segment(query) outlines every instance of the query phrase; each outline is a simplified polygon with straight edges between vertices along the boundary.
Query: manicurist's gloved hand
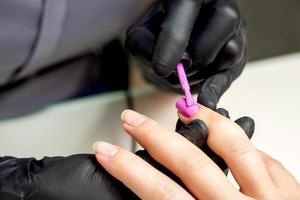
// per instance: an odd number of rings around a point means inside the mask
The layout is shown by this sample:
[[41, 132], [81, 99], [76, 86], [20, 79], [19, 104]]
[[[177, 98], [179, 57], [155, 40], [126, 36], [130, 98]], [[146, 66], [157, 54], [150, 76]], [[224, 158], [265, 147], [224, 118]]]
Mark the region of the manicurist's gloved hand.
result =
[[9, 157], [0, 158], [0, 200], [18, 200], [22, 199], [31, 200], [82, 200], [86, 199], [91, 200], [100, 200], [98, 199], [109, 200], [134, 199], [137, 197], [120, 182], [115, 179], [104, 170], [97, 162], [94, 155], [81, 154], [83, 155], [75, 155], [67, 157], [61, 157], [45, 158], [41, 160], [29, 159], [20, 159]]
[[236, 78], [240, 75], [244, 68], [247, 60], [246, 39], [245, 22], [241, 16], [236, 0], [165, 0], [158, 3], [139, 21], [127, 31], [126, 46], [130, 53], [146, 64], [142, 69], [146, 78], [151, 82], [162, 88], [180, 91], [179, 82], [175, 72], [176, 63], [180, 61], [185, 51], [189, 56], [193, 64], [186, 69], [188, 77], [193, 91], [199, 93], [198, 102], [212, 109], [216, 109], [216, 105], [222, 95]]

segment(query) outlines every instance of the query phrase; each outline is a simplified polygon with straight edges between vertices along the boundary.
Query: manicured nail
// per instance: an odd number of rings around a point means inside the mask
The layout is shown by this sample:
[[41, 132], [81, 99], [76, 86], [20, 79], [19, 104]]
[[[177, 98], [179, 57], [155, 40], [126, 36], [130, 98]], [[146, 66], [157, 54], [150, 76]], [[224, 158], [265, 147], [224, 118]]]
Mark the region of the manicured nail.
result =
[[121, 115], [121, 120], [125, 123], [126, 123], [131, 126], [135, 127], [140, 125], [141, 124], [145, 121], [145, 116], [142, 115], [134, 111], [130, 110], [124, 110]]
[[115, 155], [119, 150], [119, 148], [118, 147], [108, 143], [104, 142], [97, 142], [93, 144], [93, 148], [96, 153], [106, 157], [111, 157]]

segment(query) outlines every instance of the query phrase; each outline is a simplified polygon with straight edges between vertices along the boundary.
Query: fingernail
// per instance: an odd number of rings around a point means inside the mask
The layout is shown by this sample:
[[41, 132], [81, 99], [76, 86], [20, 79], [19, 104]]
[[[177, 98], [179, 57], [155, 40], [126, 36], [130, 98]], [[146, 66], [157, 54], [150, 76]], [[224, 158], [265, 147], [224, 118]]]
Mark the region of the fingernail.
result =
[[134, 111], [130, 110], [124, 110], [121, 115], [121, 120], [125, 123], [126, 123], [131, 126], [135, 127], [140, 125], [141, 124], [145, 121], [145, 116], [142, 115]]
[[106, 157], [111, 157], [115, 155], [119, 150], [119, 148], [111, 144], [104, 142], [97, 142], [93, 144], [93, 148], [96, 153]]

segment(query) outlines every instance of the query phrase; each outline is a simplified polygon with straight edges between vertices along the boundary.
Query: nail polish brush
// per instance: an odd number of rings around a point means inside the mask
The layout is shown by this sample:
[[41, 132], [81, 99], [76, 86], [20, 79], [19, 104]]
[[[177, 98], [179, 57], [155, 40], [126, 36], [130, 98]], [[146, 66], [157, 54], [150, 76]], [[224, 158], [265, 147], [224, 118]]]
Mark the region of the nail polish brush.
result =
[[180, 82], [182, 89], [185, 95], [185, 96], [181, 98], [176, 101], [176, 106], [179, 111], [184, 115], [187, 117], [190, 117], [197, 113], [199, 110], [200, 109], [199, 106], [193, 97], [190, 91], [190, 88], [185, 71], [182, 63], [178, 63], [176, 69], [177, 67], [177, 72]]

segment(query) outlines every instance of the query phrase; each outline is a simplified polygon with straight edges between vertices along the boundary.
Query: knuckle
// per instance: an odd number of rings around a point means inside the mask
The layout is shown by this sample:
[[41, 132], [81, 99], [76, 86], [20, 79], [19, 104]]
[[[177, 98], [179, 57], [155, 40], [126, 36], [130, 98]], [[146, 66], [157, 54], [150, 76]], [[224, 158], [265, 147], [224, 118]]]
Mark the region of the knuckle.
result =
[[249, 139], [251, 139], [254, 133], [255, 129], [255, 122], [252, 118], [248, 117], [242, 117], [235, 121], [235, 123], [241, 127]]

